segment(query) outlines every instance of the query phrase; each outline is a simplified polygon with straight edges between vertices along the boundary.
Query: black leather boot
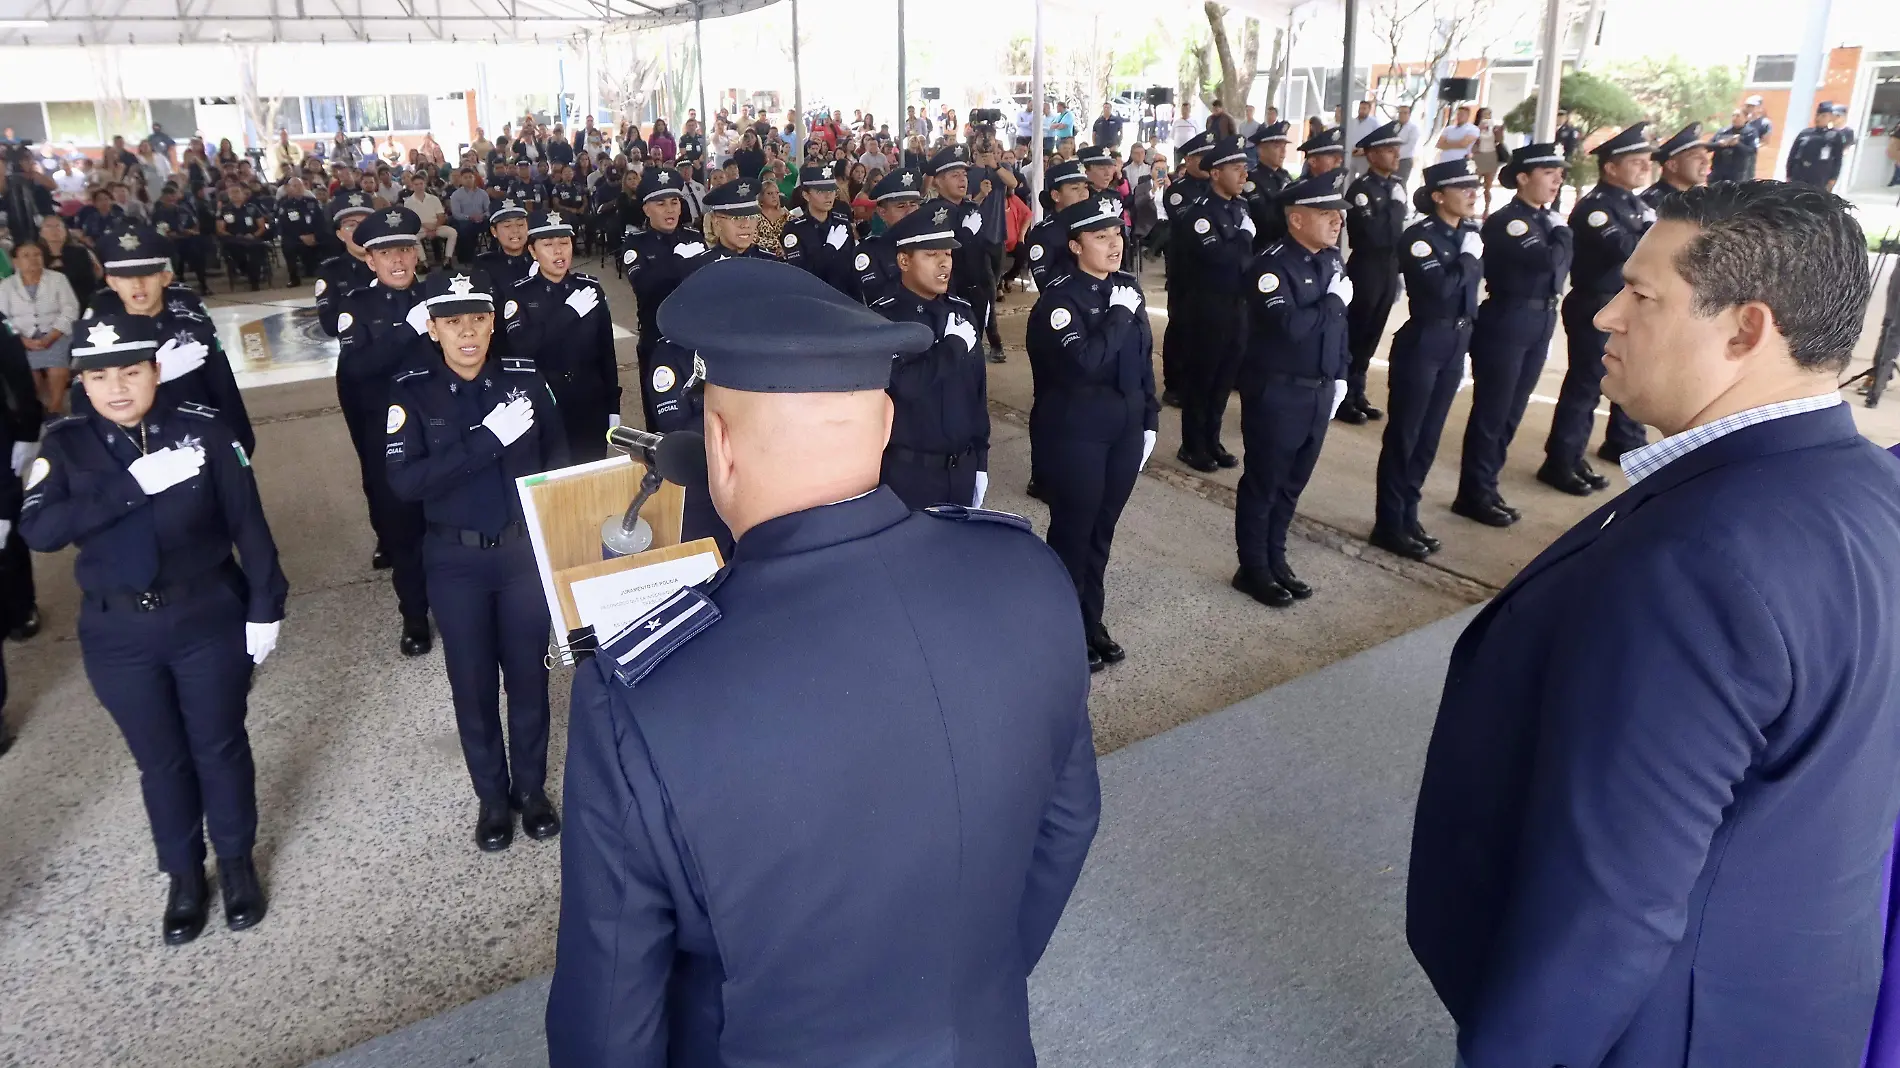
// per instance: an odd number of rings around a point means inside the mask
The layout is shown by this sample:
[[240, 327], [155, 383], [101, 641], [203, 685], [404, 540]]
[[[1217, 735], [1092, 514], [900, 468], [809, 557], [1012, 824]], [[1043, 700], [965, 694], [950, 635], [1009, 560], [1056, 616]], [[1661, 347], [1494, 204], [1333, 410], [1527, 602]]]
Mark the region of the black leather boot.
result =
[[199, 867], [181, 874], [172, 874], [163, 921], [164, 942], [169, 945], [181, 945], [193, 941], [202, 931], [206, 922], [209, 898], [209, 889], [203, 869]]
[[266, 897], [250, 855], [233, 858], [219, 858], [218, 867], [220, 886], [227, 926], [230, 930], [237, 931], [253, 927], [263, 919], [267, 910]]

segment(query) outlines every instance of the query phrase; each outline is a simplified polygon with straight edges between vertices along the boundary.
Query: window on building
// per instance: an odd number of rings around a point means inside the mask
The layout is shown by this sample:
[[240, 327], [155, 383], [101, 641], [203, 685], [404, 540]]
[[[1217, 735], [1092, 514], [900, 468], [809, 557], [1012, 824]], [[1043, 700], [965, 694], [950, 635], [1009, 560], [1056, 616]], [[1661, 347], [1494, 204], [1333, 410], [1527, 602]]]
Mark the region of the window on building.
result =
[[346, 104], [344, 98], [339, 96], [313, 96], [303, 98], [306, 132], [320, 134], [332, 134], [344, 128]]
[[285, 97], [280, 100], [276, 115], [274, 127], [266, 133], [274, 139], [277, 128], [283, 129], [293, 136], [305, 134], [306, 129], [303, 99], [298, 97]]
[[196, 133], [197, 127], [195, 100], [189, 98], [176, 99], [155, 99], [147, 101], [151, 121], [163, 127], [164, 131], [182, 146]]
[[430, 128], [429, 97], [425, 94], [393, 95], [389, 98], [390, 129], [407, 131], [426, 130]]
[[72, 142], [78, 145], [101, 145], [99, 118], [93, 101], [72, 102], [48, 102], [45, 106], [49, 131], [49, 140], [56, 142]]
[[348, 119], [350, 131], [384, 131], [390, 129], [388, 99], [385, 95], [348, 97]]
[[129, 147], [135, 147], [150, 131], [150, 117], [143, 100], [108, 99], [98, 102], [97, 112], [105, 139], [109, 141], [114, 136], [124, 137]]
[[47, 140], [45, 116], [39, 103], [0, 104], [0, 133], [10, 129], [15, 138], [39, 143]]
[[1778, 54], [1753, 56], [1749, 83], [1753, 85], [1766, 85], [1789, 84], [1793, 82], [1796, 58], [1793, 54]]

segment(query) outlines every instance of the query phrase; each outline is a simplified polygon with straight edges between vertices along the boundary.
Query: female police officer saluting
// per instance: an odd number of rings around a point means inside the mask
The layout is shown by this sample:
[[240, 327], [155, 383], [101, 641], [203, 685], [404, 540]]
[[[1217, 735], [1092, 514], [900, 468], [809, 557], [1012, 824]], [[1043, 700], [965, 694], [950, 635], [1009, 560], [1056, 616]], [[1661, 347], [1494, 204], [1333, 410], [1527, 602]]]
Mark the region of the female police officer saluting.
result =
[[1103, 626], [1104, 576], [1116, 523], [1155, 444], [1159, 409], [1153, 390], [1152, 335], [1137, 279], [1119, 272], [1123, 248], [1121, 201], [1102, 193], [1064, 208], [1053, 221], [1069, 237], [1062, 257], [1075, 263], [1074, 272], [1050, 279], [1030, 314], [1026, 340], [1036, 389], [1030, 421], [1033, 476], [1051, 512], [1048, 542], [1069, 569], [1080, 596], [1091, 670], [1122, 660], [1125, 654]]
[[[500, 851], [513, 842], [513, 810], [521, 811], [523, 828], [534, 839], [549, 839], [559, 832], [559, 819], [544, 792], [549, 721], [546, 660], [550, 621], [513, 479], [566, 464], [566, 441], [551, 391], [531, 360], [490, 353], [495, 327], [493, 281], [480, 269], [434, 272], [424, 285], [428, 332], [439, 347], [439, 355], [419, 360], [396, 375], [390, 391], [385, 451], [389, 483], [399, 498], [420, 502], [427, 525], [422, 554], [427, 591], [436, 612], [463, 750], [480, 804], [475, 836], [482, 851]], [[504, 753], [496, 669], [505, 681], [509, 700], [508, 747]]]
[[86, 674], [137, 760], [160, 868], [171, 877], [162, 930], [169, 945], [192, 941], [203, 929], [209, 897], [203, 866], [206, 825], [216, 852], [227, 926], [237, 931], [261, 921], [267, 904], [251, 860], [257, 821], [252, 754], [244, 723], [251, 670], [274, 650], [288, 591], [245, 452], [213, 410], [191, 402], [158, 403], [157, 319], [115, 312], [85, 326], [73, 350], [74, 365], [94, 411], [50, 426], [27, 477], [20, 529], [29, 546], [42, 553], [79, 545], [75, 574], [84, 596], [78, 631]]

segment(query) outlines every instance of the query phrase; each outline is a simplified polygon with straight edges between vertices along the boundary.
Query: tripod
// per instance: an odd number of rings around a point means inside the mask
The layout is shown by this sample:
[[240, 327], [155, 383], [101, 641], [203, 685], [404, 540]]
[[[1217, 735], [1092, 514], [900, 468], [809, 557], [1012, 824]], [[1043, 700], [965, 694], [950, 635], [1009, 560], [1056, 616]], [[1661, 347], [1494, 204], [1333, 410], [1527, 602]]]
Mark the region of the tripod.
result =
[[[1877, 408], [1884, 391], [1894, 378], [1896, 366], [1900, 364], [1900, 265], [1898, 265], [1888, 283], [1883, 317], [1871, 368], [1843, 382], [1843, 388], [1865, 378], [1866, 408]], [[1877, 285], [1881, 273], [1890, 261], [1900, 257], [1900, 236], [1895, 236], [1900, 224], [1888, 229], [1879, 242], [1875, 261], [1872, 268], [1872, 280]]]

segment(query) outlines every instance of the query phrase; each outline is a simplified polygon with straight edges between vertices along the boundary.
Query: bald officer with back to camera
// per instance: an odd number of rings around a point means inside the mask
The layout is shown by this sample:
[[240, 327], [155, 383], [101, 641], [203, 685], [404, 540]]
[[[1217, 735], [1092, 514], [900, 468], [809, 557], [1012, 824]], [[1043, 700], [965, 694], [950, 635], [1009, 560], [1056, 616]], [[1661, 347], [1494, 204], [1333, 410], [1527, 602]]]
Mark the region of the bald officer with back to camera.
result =
[[1900, 805], [1900, 582], [1892, 548], [1900, 542], [1900, 465], [1860, 435], [1838, 391], [1870, 295], [1864, 235], [1841, 198], [1781, 183], [1751, 182], [1689, 189], [1663, 199], [1659, 217], [1621, 269], [1626, 286], [1595, 314], [1606, 335], [1604, 393], [1665, 437], [1620, 458], [1631, 487], [1558, 539], [1483, 610], [1454, 647], [1418, 800], [1408, 892], [1408, 941], [1458, 1026], [1460, 1055], [1467, 1068], [1687, 1068], [1860, 1066], [1882, 972], [1886, 867]]
[[[1035, 1064], [1025, 984], [1064, 910], [1098, 823], [1099, 793], [1087, 704], [1087, 654], [1076, 593], [1062, 564], [1020, 517], [950, 505], [914, 512], [877, 481], [893, 409], [884, 389], [893, 353], [919, 353], [935, 341], [927, 326], [884, 320], [798, 267], [739, 259], [697, 272], [668, 300], [668, 335], [697, 350], [707, 366], [705, 444], [712, 496], [738, 541], [729, 565], [609, 641], [576, 672], [567, 772], [561, 924], [546, 1023], [551, 1067], [828, 1068], [850, 1065], [1022, 1068]], [[723, 313], [742, 300], [753, 314]]]

